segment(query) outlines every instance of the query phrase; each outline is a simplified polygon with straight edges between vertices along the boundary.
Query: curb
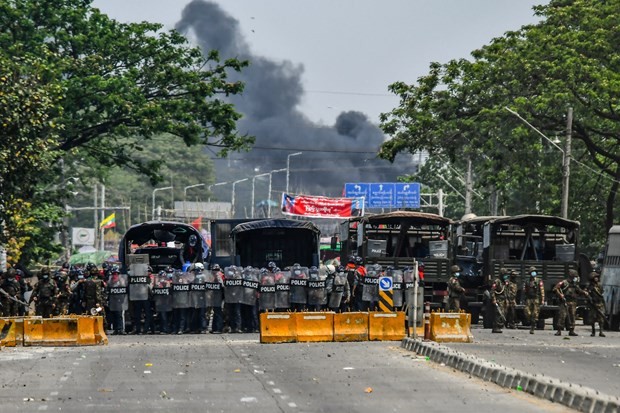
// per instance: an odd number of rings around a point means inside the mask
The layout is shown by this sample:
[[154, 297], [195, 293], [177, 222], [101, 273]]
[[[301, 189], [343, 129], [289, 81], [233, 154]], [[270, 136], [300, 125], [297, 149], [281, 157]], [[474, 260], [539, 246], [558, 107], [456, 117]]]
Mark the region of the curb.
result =
[[541, 374], [532, 374], [490, 362], [480, 358], [456, 351], [437, 343], [406, 338], [401, 341], [401, 347], [427, 357], [437, 363], [441, 363], [453, 368], [506, 388], [523, 391], [540, 398], [564, 405], [582, 412], [591, 413], [620, 413], [620, 398], [607, 395], [591, 388], [564, 382]]

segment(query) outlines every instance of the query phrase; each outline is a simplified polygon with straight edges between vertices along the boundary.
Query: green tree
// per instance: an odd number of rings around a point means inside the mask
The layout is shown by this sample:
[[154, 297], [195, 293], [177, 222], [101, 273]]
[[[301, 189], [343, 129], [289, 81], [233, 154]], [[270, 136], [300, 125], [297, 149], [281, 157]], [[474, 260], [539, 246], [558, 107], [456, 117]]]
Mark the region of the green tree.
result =
[[[0, 180], [4, 199], [20, 199], [27, 202], [53, 184], [64, 186], [63, 179], [88, 164], [96, 168], [122, 166], [141, 172], [153, 182], [163, 179], [158, 171], [162, 164], [136, 156], [153, 137], [162, 135], [179, 137], [186, 146], [203, 145], [212, 147], [223, 157], [229, 152], [248, 148], [253, 143], [253, 137], [237, 133], [236, 125], [241, 116], [229, 101], [229, 96], [243, 92], [243, 83], [228, 81], [228, 73], [242, 69], [248, 62], [235, 59], [220, 61], [217, 50], [204, 54], [175, 31], [164, 32], [161, 25], [144, 22], [124, 24], [111, 19], [92, 6], [90, 0], [7, 0], [0, 3], [0, 60], [2, 77], [8, 79], [0, 84], [4, 98], [10, 100], [11, 106], [1, 108], [3, 144], [0, 150], [15, 148], [14, 141], [22, 145], [25, 150], [1, 154]], [[2, 219], [7, 222], [13, 212], [4, 206]], [[61, 205], [66, 193], [49, 201]], [[16, 172], [20, 164], [26, 164], [27, 170]], [[39, 184], [39, 191], [29, 190]]]
[[[401, 99], [399, 107], [381, 117], [383, 130], [393, 137], [381, 149], [380, 156], [391, 159], [399, 152], [425, 149], [450, 161], [458, 169], [463, 170], [465, 157], [473, 159], [477, 189], [488, 196], [493, 191], [500, 191], [506, 213], [538, 212], [559, 215], [561, 182], [560, 153], [505, 108], [513, 108], [538, 129], [551, 138], [565, 133], [567, 108], [573, 107], [575, 115], [572, 130], [574, 146], [569, 218], [580, 220], [590, 243], [603, 237], [605, 230], [614, 222], [620, 154], [617, 98], [620, 94], [620, 46], [617, 36], [620, 19], [620, 1], [556, 0], [534, 9], [541, 21], [493, 40], [490, 44], [472, 52], [472, 58], [432, 64], [428, 75], [421, 77], [414, 86], [399, 82], [389, 86]], [[600, 193], [607, 193], [605, 207], [592, 200]]]

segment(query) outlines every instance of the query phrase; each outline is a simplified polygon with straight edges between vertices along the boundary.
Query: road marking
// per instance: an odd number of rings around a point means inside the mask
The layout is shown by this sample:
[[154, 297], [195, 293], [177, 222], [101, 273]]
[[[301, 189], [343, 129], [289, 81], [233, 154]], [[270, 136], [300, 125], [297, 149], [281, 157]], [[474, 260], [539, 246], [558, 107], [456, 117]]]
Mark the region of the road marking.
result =
[[56, 396], [60, 393], [58, 391], [54, 391], [50, 393], [50, 396]]
[[244, 397], [239, 400], [244, 403], [257, 402], [257, 398], [255, 397]]
[[73, 362], [72, 364], [75, 366], [79, 366], [80, 363], [78, 362]]
[[277, 388], [274, 388], [273, 391], [274, 393], [278, 394], [282, 393], [281, 389]]
[[46, 405], [42, 405], [38, 407], [39, 412], [40, 411], [44, 411], [47, 410], [48, 406]]
[[288, 406], [294, 408], [298, 407], [297, 406], [294, 402], [290, 402], [289, 404], [288, 402]]

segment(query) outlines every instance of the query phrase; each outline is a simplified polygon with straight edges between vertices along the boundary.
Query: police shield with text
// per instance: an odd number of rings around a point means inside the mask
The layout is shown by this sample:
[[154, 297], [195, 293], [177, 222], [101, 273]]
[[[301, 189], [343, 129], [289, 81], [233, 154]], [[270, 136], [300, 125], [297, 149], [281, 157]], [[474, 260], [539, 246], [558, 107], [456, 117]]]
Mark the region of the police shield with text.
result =
[[403, 271], [391, 268], [387, 268], [386, 275], [391, 277], [393, 282], [392, 286], [393, 294], [393, 301], [394, 309], [397, 310], [402, 309], [404, 302], [404, 293], [403, 275]]
[[207, 324], [206, 311], [207, 307], [206, 298], [206, 277], [204, 273], [204, 265], [201, 263], [196, 263], [192, 265], [192, 271], [194, 274], [194, 278], [190, 286], [190, 300], [191, 316], [190, 329], [192, 332], [205, 334], [207, 330]]
[[110, 272], [110, 275], [107, 283], [108, 293], [108, 307], [110, 311], [110, 317], [114, 335], [125, 334], [124, 327], [124, 313], [128, 308], [128, 278], [126, 274], [120, 274], [118, 267], [113, 267]]
[[327, 305], [330, 310], [336, 312], [342, 312], [346, 310], [346, 306], [350, 297], [350, 290], [348, 282], [347, 275], [343, 266], [336, 267], [330, 264], [326, 266], [327, 277], [326, 280], [326, 293], [328, 297]]
[[314, 266], [309, 269], [308, 290], [308, 297], [307, 302], [309, 311], [320, 311], [326, 303], [326, 284], [327, 272], [325, 268], [318, 269], [318, 268]]
[[258, 332], [258, 324], [257, 309], [256, 307], [259, 283], [258, 278], [259, 270], [249, 266], [242, 271], [243, 279], [243, 295], [241, 301], [242, 331], [247, 332]]
[[363, 282], [362, 299], [364, 311], [377, 311], [377, 305], [379, 297], [378, 287], [379, 279], [382, 274], [382, 267], [378, 264], [373, 264], [368, 267], [366, 276], [364, 277]]
[[291, 267], [291, 274], [290, 283], [291, 287], [290, 294], [290, 299], [291, 309], [294, 311], [305, 311], [307, 306], [308, 267], [302, 267], [300, 264], [296, 263]]
[[229, 327], [232, 333], [241, 333], [241, 315], [240, 308], [244, 290], [243, 285], [242, 268], [234, 266], [224, 268], [225, 306], [227, 311]]
[[159, 325], [159, 330], [160, 334], [170, 334], [171, 330], [171, 324], [170, 326], [172, 307], [172, 299], [171, 290], [174, 274], [172, 271], [168, 272], [161, 270], [156, 276], [152, 292]]
[[206, 280], [205, 284], [206, 288], [206, 303], [207, 307], [212, 309], [213, 314], [211, 330], [210, 332], [214, 334], [218, 334], [222, 333], [224, 325], [222, 306], [224, 293], [224, 283], [223, 274], [219, 265], [218, 264], [214, 264], [210, 271], [206, 272]]
[[267, 311], [271, 311], [275, 310], [276, 306], [276, 296], [275, 275], [276, 274], [266, 269], [261, 269], [260, 274], [259, 299], [259, 308], [262, 312]]
[[275, 297], [275, 303], [277, 311], [285, 311], [290, 309], [290, 279], [291, 275], [289, 271], [276, 270], [274, 277], [276, 290]]
[[172, 285], [172, 297], [173, 319], [173, 333], [180, 334], [184, 334], [188, 326], [188, 313], [190, 305], [190, 285], [193, 281], [194, 275], [190, 273], [182, 272], [177, 270], [174, 274]]
[[[132, 323], [133, 327], [132, 334], [154, 333], [154, 327], [151, 305], [149, 298], [151, 283], [150, 273], [151, 269], [147, 264], [141, 263], [131, 263], [128, 276], [129, 288], [129, 300], [131, 304], [132, 312]], [[144, 330], [142, 330], [142, 317], [143, 313], [145, 318]]]

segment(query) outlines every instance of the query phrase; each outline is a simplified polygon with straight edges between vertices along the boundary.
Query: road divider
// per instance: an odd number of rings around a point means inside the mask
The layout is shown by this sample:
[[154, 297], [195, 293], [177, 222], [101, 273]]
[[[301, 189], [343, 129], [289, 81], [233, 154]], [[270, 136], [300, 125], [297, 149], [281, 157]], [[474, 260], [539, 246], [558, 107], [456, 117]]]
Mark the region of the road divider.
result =
[[464, 342], [466, 343], [473, 342], [473, 336], [471, 332], [471, 314], [467, 313], [447, 313], [435, 312], [430, 314], [430, 340], [437, 342]]
[[349, 313], [338, 313], [334, 314], [334, 341], [339, 342], [368, 341], [369, 331], [368, 312], [351, 312]]
[[102, 317], [96, 316], [68, 316], [51, 318], [29, 317], [0, 318], [0, 344], [8, 346], [80, 346], [108, 344], [108, 342]]

